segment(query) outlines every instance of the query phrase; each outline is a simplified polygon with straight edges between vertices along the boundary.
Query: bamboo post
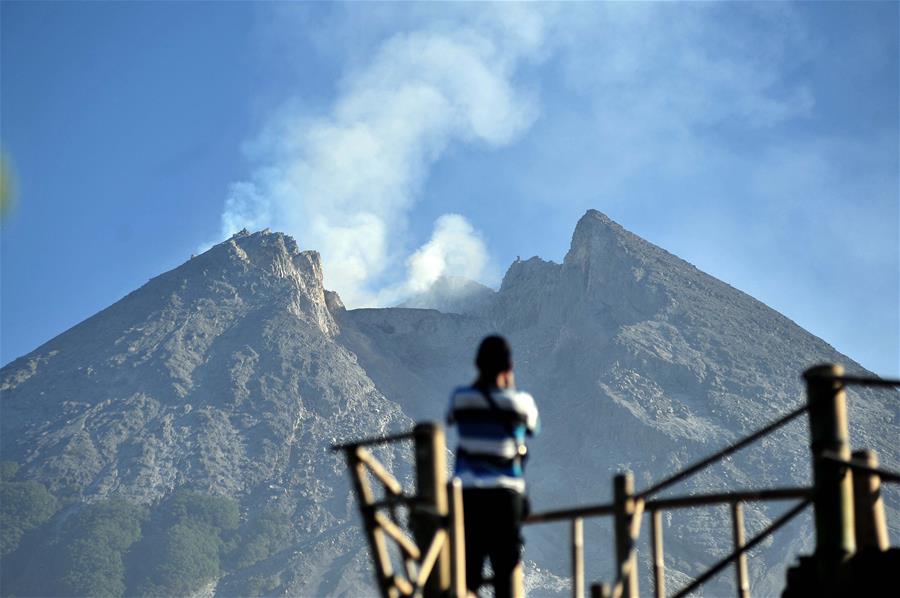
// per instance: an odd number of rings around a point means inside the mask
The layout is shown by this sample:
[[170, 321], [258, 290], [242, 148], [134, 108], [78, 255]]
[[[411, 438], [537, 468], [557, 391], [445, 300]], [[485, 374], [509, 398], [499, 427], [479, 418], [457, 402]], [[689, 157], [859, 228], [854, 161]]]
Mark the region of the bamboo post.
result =
[[[417, 487], [417, 495], [425, 509], [415, 508], [411, 512], [414, 536], [419, 547], [429, 547], [437, 532], [444, 527], [449, 510], [446, 488], [446, 465], [444, 431], [439, 424], [428, 422], [416, 425], [414, 429]], [[451, 589], [450, 545], [446, 541], [441, 549], [433, 570], [424, 587], [424, 598], [430, 598], [446, 595]]]
[[584, 547], [583, 530], [583, 518], [577, 517], [572, 520], [571, 535], [572, 567], [572, 594], [573, 598], [584, 598], [584, 558], [583, 551]]
[[[853, 474], [854, 504], [855, 512], [855, 535], [857, 550], [872, 549], [885, 552], [889, 547], [889, 541], [883, 501], [880, 490], [881, 481], [878, 475], [856, 470]], [[879, 463], [877, 453], [871, 450], [863, 450], [852, 453], [853, 460], [861, 462], [872, 468], [878, 468]]]
[[521, 558], [512, 571], [512, 598], [525, 598], [523, 562], [522, 564]]
[[654, 587], [654, 594], [655, 598], [665, 598], [665, 573], [663, 539], [662, 511], [658, 510], [654, 510], [651, 514], [652, 525], [651, 526], [651, 533]]
[[[733, 546], [735, 551], [739, 550], [744, 547], [745, 539], [743, 508], [742, 503], [738, 501], [731, 503], [732, 526], [733, 536]], [[736, 586], [738, 598], [749, 598], [749, 586], [747, 562], [747, 555], [745, 551], [739, 555], [735, 561]]]
[[841, 565], [855, 553], [852, 478], [849, 468], [823, 458], [823, 453], [830, 452], [846, 460], [850, 459], [849, 437], [845, 393], [843, 383], [835, 378], [844, 375], [843, 366], [832, 364], [824, 364], [807, 369], [803, 374], [807, 384], [814, 492], [814, 513], [816, 533], [816, 555], [821, 587], [832, 587]]
[[615, 550], [617, 566], [617, 577], [616, 584], [622, 583], [622, 598], [638, 598], [638, 580], [637, 576], [635, 544], [631, 536], [632, 520], [634, 516], [634, 502], [632, 498], [634, 491], [634, 480], [631, 472], [615, 475], [614, 484]]
[[453, 478], [448, 485], [450, 507], [451, 561], [452, 584], [451, 597], [456, 598], [467, 598], [465, 551], [464, 514], [461, 483], [459, 478]]
[[393, 570], [385, 539], [384, 532], [376, 521], [374, 512], [371, 507], [374, 497], [366, 475], [366, 466], [358, 455], [359, 448], [349, 448], [345, 452], [351, 474], [354, 490], [356, 494], [361, 516], [363, 520], [366, 536], [374, 563], [376, 582], [383, 598], [395, 598], [399, 595], [393, 583]]

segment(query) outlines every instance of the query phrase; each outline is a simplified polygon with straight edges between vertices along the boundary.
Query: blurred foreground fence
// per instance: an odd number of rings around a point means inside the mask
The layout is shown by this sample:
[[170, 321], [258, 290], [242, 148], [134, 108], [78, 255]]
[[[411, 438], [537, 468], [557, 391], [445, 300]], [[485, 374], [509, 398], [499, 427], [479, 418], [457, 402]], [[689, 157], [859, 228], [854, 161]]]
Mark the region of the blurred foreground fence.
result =
[[[556, 522], [569, 522], [573, 598], [584, 598], [584, 518], [613, 517], [616, 574], [611, 583], [591, 583], [590, 598], [638, 598], [637, 550], [644, 514], [649, 514], [653, 594], [657, 598], [667, 597], [662, 516], [668, 510], [726, 504], [730, 506], [733, 551], [674, 593], [675, 598], [689, 595], [726, 568], [733, 566], [738, 598], [749, 597], [748, 552], [812, 504], [816, 535], [816, 550], [799, 572], [789, 573], [786, 595], [839, 595], [878, 581], [855, 579], [860, 573], [888, 578], [887, 567], [900, 561], [900, 549], [890, 549], [880, 483], [900, 483], [900, 474], [880, 468], [875, 451], [850, 451], [845, 386], [898, 387], [900, 381], [845, 375], [842, 366], [826, 364], [804, 371], [807, 390], [806, 403], [744, 438], [641, 491], [635, 491], [632, 473], [624, 472], [613, 477], [613, 502], [533, 513], [524, 521], [526, 525]], [[438, 424], [419, 424], [412, 432], [336, 445], [333, 449], [345, 453], [374, 565], [377, 584], [382, 596], [466, 597], [461, 486], [457, 479], [447, 483], [444, 432]], [[769, 488], [662, 498], [654, 498], [659, 493], [765, 437], [804, 414], [809, 418], [812, 486]], [[415, 443], [416, 493], [410, 496], [367, 447], [412, 439]], [[751, 538], [745, 538], [743, 510], [744, 502], [794, 501], [788, 510]], [[393, 540], [404, 566], [395, 571], [386, 540]], [[383, 498], [377, 499], [369, 482], [369, 474], [383, 487]], [[522, 596], [521, 569], [516, 574], [515, 593]], [[408, 511], [405, 521], [397, 511], [401, 506]], [[860, 558], [873, 565], [859, 566]]]

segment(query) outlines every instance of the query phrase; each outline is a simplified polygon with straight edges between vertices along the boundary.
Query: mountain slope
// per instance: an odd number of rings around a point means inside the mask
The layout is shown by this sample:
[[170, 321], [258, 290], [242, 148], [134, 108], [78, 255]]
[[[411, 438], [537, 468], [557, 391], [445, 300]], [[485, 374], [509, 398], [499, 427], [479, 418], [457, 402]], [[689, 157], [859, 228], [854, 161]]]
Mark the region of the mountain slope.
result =
[[[53, 493], [68, 498], [94, 500], [115, 496], [151, 505], [178, 488], [238, 498], [245, 512], [259, 510], [274, 502], [292, 514], [295, 542], [312, 550], [322, 540], [328, 547], [308, 566], [282, 564], [304, 588], [334, 559], [363, 552], [361, 538], [348, 524], [347, 486], [342, 464], [326, 450], [336, 440], [409, 427], [412, 421], [378, 391], [351, 353], [332, 340], [338, 329], [326, 306], [318, 253], [298, 251], [293, 241], [280, 234], [239, 235], [152, 281], [114, 305], [2, 369], [2, 458], [22, 463], [22, 476], [44, 481]], [[342, 549], [333, 549], [336, 533]]]
[[[68, 505], [33, 535], [48, 533], [85, 504], [118, 497], [157, 509], [182, 490], [227, 497], [239, 503], [244, 528], [258, 514], [275, 508], [289, 519], [287, 539], [250, 564], [224, 566], [209, 590], [223, 596], [245, 594], [264, 581], [267, 593], [293, 595], [355, 595], [372, 592], [370, 568], [341, 460], [326, 449], [333, 441], [410, 428], [415, 419], [442, 419], [449, 389], [471, 379], [473, 352], [482, 335], [499, 331], [512, 340], [518, 384], [537, 396], [545, 432], [534, 441], [528, 475], [536, 510], [609, 499], [611, 475], [624, 467], [634, 470], [639, 488], [718, 448], [800, 404], [804, 393], [799, 374], [811, 364], [834, 360], [859, 373], [864, 369], [765, 305], [628, 232], [599, 212], [590, 211], [579, 222], [562, 265], [536, 258], [511, 264], [498, 293], [475, 287], [475, 299], [440, 306], [458, 313], [408, 308], [345, 310], [338, 297], [322, 287], [322, 267], [317, 252], [299, 250], [292, 239], [277, 233], [241, 233], [151, 282], [0, 371], [0, 455], [21, 465], [17, 479], [40, 481]], [[808, 483], [809, 475], [806, 424], [798, 422], [674, 492]], [[674, 513], [667, 520], [668, 566], [671, 585], [729, 550], [731, 539], [716, 509]], [[877, 449], [885, 466], [899, 467], [900, 416], [896, 392], [851, 392], [850, 410], [853, 446]], [[810, 549], [810, 528], [799, 525], [770, 542], [751, 566], [754, 592], [771, 595], [783, 585], [783, 568], [797, 551]], [[528, 529], [527, 554], [544, 572], [529, 575], [534, 595], [554, 594], [555, 576], [567, 575], [565, 541], [551, 525]], [[747, 505], [748, 534], [758, 530], [779, 511], [758, 505]], [[611, 551], [600, 550], [590, 575], [611, 579]], [[408, 479], [409, 452], [381, 453]], [[732, 583], [728, 575], [706, 591], [716, 596]], [[611, 549], [611, 535], [587, 539]], [[8, 562], [28, 561], [24, 545]], [[889, 507], [897, 503], [895, 490], [886, 490]]]
[[[493, 302], [466, 314], [441, 318], [433, 312], [409, 310], [359, 310], [340, 315], [341, 337], [378, 384], [409, 413], [439, 418], [447, 390], [434, 381], [463, 381], [472, 376], [472, 349], [481, 335], [498, 330], [509, 337], [513, 345], [519, 385], [535, 393], [542, 412], [545, 433], [533, 442], [530, 487], [536, 509], [609, 500], [611, 476], [625, 467], [634, 471], [639, 489], [716, 450], [801, 404], [805, 391], [799, 374], [809, 366], [821, 362], [842, 362], [849, 371], [864, 372], [862, 367], [765, 305], [627, 231], [599, 212], [590, 211], [578, 222], [569, 251], [562, 265], [534, 258], [511, 265]], [[808, 434], [802, 419], [680, 487], [689, 492], [809, 483]], [[666, 533], [673, 587], [680, 573], [698, 572], [700, 565], [725, 554], [731, 542], [728, 530], [710, 520], [710, 512], [671, 515]], [[894, 439], [900, 436], [900, 402], [894, 392], [850, 391], [851, 432], [854, 446], [878, 449], [883, 462], [898, 467], [900, 458]], [[778, 537], [762, 555], [762, 565], [751, 566], [755, 591], [765, 594], [777, 593], [783, 585], [783, 568], [798, 551], [811, 548], [809, 526]], [[528, 554], [564, 575], [564, 542], [549, 529], [529, 530]], [[762, 528], [782, 508], [748, 504], [747, 519], [751, 533]], [[599, 556], [607, 579], [612, 575], [611, 551]], [[726, 591], [732, 580], [722, 575], [721, 586], [711, 586], [713, 594]], [[896, 527], [897, 511], [888, 514]]]

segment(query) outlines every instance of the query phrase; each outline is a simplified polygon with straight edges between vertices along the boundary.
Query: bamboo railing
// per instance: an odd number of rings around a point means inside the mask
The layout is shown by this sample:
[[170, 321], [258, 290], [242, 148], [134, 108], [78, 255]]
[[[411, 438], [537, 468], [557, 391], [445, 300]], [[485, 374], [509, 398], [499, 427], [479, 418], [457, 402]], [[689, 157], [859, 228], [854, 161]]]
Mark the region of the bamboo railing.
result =
[[[807, 403], [723, 449], [677, 472], [642, 491], [634, 493], [631, 473], [616, 475], [612, 503], [553, 510], [533, 514], [524, 523], [533, 524], [571, 520], [572, 598], [584, 598], [583, 519], [590, 517], [610, 516], [614, 518], [616, 577], [613, 584], [595, 583], [591, 585], [591, 598], [638, 598], [636, 546], [644, 511], [651, 516], [651, 565], [655, 598], [666, 597], [662, 514], [669, 510], [721, 504], [730, 505], [733, 551], [675, 593], [675, 598], [686, 597], [730, 565], [734, 565], [737, 597], [748, 598], [750, 593], [746, 553], [798, 515], [811, 503], [815, 509], [817, 556], [825, 565], [820, 567], [823, 575], [834, 575], [861, 543], [884, 551], [888, 547], [885, 517], [879, 489], [881, 482], [900, 483], [900, 474], [879, 468], [875, 451], [859, 451], [851, 459], [844, 387], [849, 384], [883, 387], [900, 387], [900, 381], [844, 375], [842, 366], [825, 365], [811, 368], [803, 374], [807, 384]], [[809, 415], [813, 469], [813, 486], [735, 491], [657, 499], [651, 497], [779, 429], [805, 413]], [[790, 509], [749, 540], [744, 537], [743, 503], [793, 500], [797, 501]], [[854, 519], [864, 525], [854, 528]], [[859, 474], [855, 483], [851, 471]]]
[[[591, 598], [638, 598], [637, 545], [645, 512], [650, 518], [651, 565], [655, 598], [665, 598], [665, 559], [662, 514], [670, 510], [724, 504], [729, 505], [733, 550], [673, 595], [677, 598], [686, 596], [733, 564], [738, 598], [750, 597], [747, 553], [813, 504], [816, 535], [816, 552], [821, 588], [838, 581], [842, 566], [862, 546], [884, 551], [888, 546], [884, 509], [879, 489], [882, 482], [900, 483], [900, 474], [879, 467], [875, 451], [850, 452], [845, 385], [900, 387], [900, 381], [844, 375], [842, 366], [828, 364], [806, 370], [807, 402], [742, 439], [636, 493], [630, 471], [614, 476], [612, 503], [581, 506], [534, 513], [523, 522], [527, 525], [565, 521], [569, 522], [573, 598], [585, 598], [584, 519], [594, 517], [613, 517], [616, 566], [614, 583], [591, 583]], [[382, 596], [466, 597], [462, 497], [458, 479], [447, 485], [443, 430], [436, 424], [419, 424], [414, 431], [335, 446], [347, 459], [376, 571], [376, 579]], [[783, 427], [805, 413], [809, 418], [813, 479], [810, 487], [765, 488], [662, 498], [652, 497]], [[400, 484], [364, 447], [404, 440], [415, 439], [416, 453], [417, 495], [405, 495]], [[795, 500], [791, 507], [748, 541], [745, 537], [743, 503]], [[394, 509], [399, 503], [410, 507], [414, 541], [399, 526]], [[394, 573], [385, 540], [392, 539], [404, 556], [405, 574]], [[383, 485], [386, 498], [376, 501], [368, 483], [367, 472]]]
[[[466, 596], [461, 485], [456, 479], [448, 485], [446, 477], [444, 430], [438, 424], [418, 424], [412, 432], [362, 440], [333, 446], [333, 450], [343, 452], [350, 472], [375, 570], [376, 584], [384, 598], [398, 598], [402, 596]], [[410, 439], [414, 440], [417, 486], [415, 495], [404, 494], [402, 485], [366, 447], [379, 444], [393, 443]], [[402, 556], [403, 572], [396, 572], [388, 550], [388, 540], [392, 540]], [[409, 508], [412, 539], [404, 530], [397, 512], [398, 505]], [[369, 481], [370, 475], [382, 485], [385, 497], [377, 501]]]

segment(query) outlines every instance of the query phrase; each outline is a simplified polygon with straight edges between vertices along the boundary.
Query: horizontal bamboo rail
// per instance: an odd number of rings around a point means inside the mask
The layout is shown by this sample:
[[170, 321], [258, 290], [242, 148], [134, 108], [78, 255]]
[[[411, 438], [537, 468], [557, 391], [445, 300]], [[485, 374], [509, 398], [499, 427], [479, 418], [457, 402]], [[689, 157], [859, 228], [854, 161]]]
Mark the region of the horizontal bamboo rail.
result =
[[793, 420], [807, 411], [808, 406], [804, 405], [792, 411], [783, 417], [760, 429], [741, 440], [661, 481], [647, 489], [637, 494], [637, 498], [647, 498], [676, 483], [685, 479], [727, 456], [749, 445]]
[[525, 524], [536, 524], [567, 520], [600, 516], [608, 516], [613, 514], [614, 504], [602, 504], [598, 505], [585, 507], [576, 507], [554, 510], [530, 514], [523, 522]]
[[[670, 510], [719, 504], [730, 504], [733, 551], [674, 595], [679, 598], [689, 594], [733, 563], [738, 598], [750, 596], [746, 554], [812, 504], [816, 507], [817, 557], [822, 559], [820, 584], [836, 580], [832, 570], [854, 551], [852, 507], [848, 517], [850, 471], [867, 476], [854, 492], [867, 497], [866, 516], [874, 520], [871, 544], [881, 547], [878, 505], [871, 489], [881, 482], [900, 483], [900, 474], [877, 466], [877, 460], [849, 457], [844, 385], [899, 387], [900, 380], [845, 375], [841, 366], [821, 365], [804, 371], [807, 388], [807, 403], [721, 450], [669, 476], [636, 494], [627, 476], [617, 476], [615, 499], [612, 503], [557, 509], [532, 514], [522, 522], [529, 525], [569, 520], [573, 583], [574, 598], [584, 598], [584, 518], [610, 516], [615, 518], [617, 575], [613, 584], [594, 583], [589, 586], [591, 597], [618, 598], [637, 597], [636, 544], [644, 511], [651, 516], [652, 568], [655, 598], [666, 597], [662, 513]], [[382, 595], [389, 597], [401, 595], [466, 595], [461, 489], [457, 480], [450, 484], [449, 497], [443, 479], [443, 431], [437, 426], [424, 425], [408, 432], [335, 445], [331, 448], [345, 451], [353, 477]], [[814, 486], [732, 491], [660, 498], [651, 497], [788, 424], [805, 413], [809, 413], [813, 456]], [[400, 483], [363, 447], [415, 439], [418, 496], [404, 495]], [[744, 537], [743, 503], [794, 500], [800, 501], [747, 542]], [[385, 538], [393, 539], [406, 556], [407, 576], [393, 574], [385, 547]], [[396, 506], [410, 507], [416, 539], [410, 539], [396, 522]], [[363, 475], [366, 469], [384, 486], [386, 496], [376, 501]], [[378, 511], [389, 508], [390, 517]], [[423, 554], [423, 542], [429, 547]]]
[[[665, 596], [661, 511], [717, 504], [731, 504], [734, 552], [718, 563], [678, 595], [692, 591], [733, 562], [735, 566], [738, 595], [743, 598], [749, 594], [745, 552], [798, 513], [814, 499], [812, 487], [794, 487], [728, 492], [654, 499], [649, 498], [782, 427], [809, 411], [810, 401], [737, 442], [687, 467], [629, 498], [651, 513], [654, 585], [654, 594], [659, 598]], [[801, 499], [800, 503], [749, 542], [744, 543], [742, 502], [790, 500]], [[526, 525], [601, 516], [616, 516], [617, 502], [534, 513], [525, 520]], [[900, 380], [895, 380], [843, 375], [843, 370], [827, 366], [808, 370], [805, 374], [808, 383], [814, 386], [829, 382], [836, 385], [851, 384], [881, 387], [900, 386]], [[887, 482], [900, 482], [900, 474], [859, 461], [843, 459], [827, 450], [819, 452], [821, 459], [843, 465], [859, 472], [877, 476]], [[620, 564], [616, 584], [596, 584], [592, 585], [592, 593], [598, 593], [602, 587], [611, 596], [622, 596], [633, 582], [624, 579], [633, 575], [626, 563], [631, 558], [622, 552], [617, 558]], [[837, 425], [846, 425], [846, 415], [828, 412], [820, 416]], [[572, 531], [573, 573], [579, 569], [574, 561], [580, 550], [576, 544], [584, 541]], [[573, 579], [573, 594], [577, 595], [583, 584], [582, 580]], [[623, 532], [617, 531], [618, 543], [626, 542]]]
[[840, 383], [861, 386], [884, 387], [900, 387], [900, 379], [888, 379], [849, 375], [842, 374], [842, 375], [815, 374], [809, 378], [818, 378], [832, 380]]
[[[813, 490], [808, 487], [789, 487], [758, 490], [734, 491], [730, 492], [692, 495], [650, 500], [644, 501], [646, 510], [651, 511], [663, 509], [672, 509], [687, 508], [715, 504], [725, 504], [738, 501], [743, 502], [768, 501], [807, 498]], [[575, 507], [534, 513], [524, 520], [524, 524], [538, 524], [580, 518], [586, 518], [613, 515], [614, 507], [612, 503], [582, 507]]]
[[900, 473], [899, 473], [876, 467], [872, 467], [863, 461], [853, 459], [847, 460], [832, 452], [826, 452], [821, 456], [827, 460], [847, 467], [853, 470], [875, 475], [879, 476], [882, 482], [900, 483]]
[[648, 510], [668, 510], [701, 506], [705, 505], [722, 504], [741, 502], [753, 502], [786, 500], [807, 498], [812, 494], [812, 489], [808, 487], [790, 487], [770, 489], [739, 491], [693, 495], [645, 501]]
[[339, 451], [362, 446], [368, 446], [391, 443], [396, 441], [409, 440], [415, 438], [415, 431], [397, 433], [380, 437], [373, 437], [357, 441], [340, 444], [335, 444], [330, 447], [334, 451]]
[[813, 500], [805, 499], [792, 508], [759, 533], [742, 547], [733, 551], [688, 585], [677, 593], [673, 598], [680, 598], [691, 593], [734, 561], [740, 556], [753, 548], [767, 537], [787, 523], [805, 509]]
[[[739, 491], [683, 496], [645, 501], [635, 500], [636, 506], [640, 504], [640, 509], [651, 513], [653, 524], [651, 531], [652, 535], [654, 578], [657, 597], [665, 596], [664, 583], [664, 563], [663, 559], [661, 513], [666, 510], [671, 510], [718, 504], [729, 504], [740, 509], [739, 505], [744, 502], [761, 502], [802, 499], [805, 506], [811, 500], [813, 489], [808, 487], [791, 487], [785, 488]], [[606, 504], [586, 507], [557, 510], [533, 514], [524, 521], [525, 524], [536, 524], [553, 522], [564, 520], [579, 521], [589, 517], [614, 515], [615, 504]], [[583, 544], [583, 536], [573, 534], [572, 547], [573, 557], [584, 550], [577, 545]], [[734, 554], [739, 556], [744, 554], [750, 544], [745, 545], [741, 539], [741, 546], [736, 546]], [[622, 595], [623, 589], [614, 584], [610, 589], [610, 596]], [[583, 582], [576, 579], [573, 594], [574, 596], [580, 587], [583, 593]], [[636, 539], [639, 526], [632, 523], [630, 530]], [[583, 570], [583, 565], [579, 568], [573, 560], [573, 571]], [[746, 580], [746, 567], [744, 563], [742, 574]], [[746, 583], [742, 583], [737, 587], [747, 587]], [[735, 558], [725, 562], [726, 567]], [[770, 528], [770, 533], [778, 528]]]

